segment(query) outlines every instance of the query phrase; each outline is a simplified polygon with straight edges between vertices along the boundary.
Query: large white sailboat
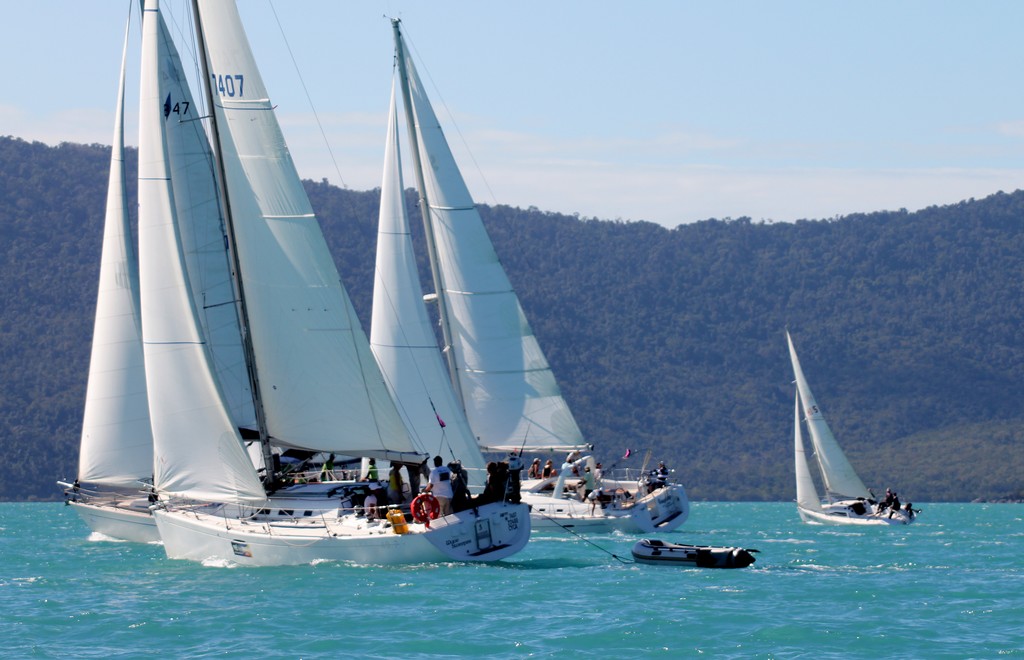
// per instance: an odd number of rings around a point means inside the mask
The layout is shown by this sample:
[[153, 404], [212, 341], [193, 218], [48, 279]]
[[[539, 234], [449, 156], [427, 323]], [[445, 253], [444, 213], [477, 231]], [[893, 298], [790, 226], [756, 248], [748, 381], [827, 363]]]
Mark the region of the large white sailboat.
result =
[[[901, 510], [897, 501], [893, 507], [877, 501], [859, 477], [839, 446], [811, 392], [803, 373], [791, 336], [787, 330], [786, 336], [797, 387], [794, 418], [795, 469], [798, 513], [804, 522], [824, 524], [871, 525], [910, 524], [914, 519], [914, 512], [910, 504]], [[807, 461], [801, 428], [801, 402], [803, 418], [809, 430], [816, 460], [824, 485], [826, 495], [824, 500], [819, 497]]]
[[149, 506], [145, 483], [151, 481], [153, 456], [147, 401], [139, 306], [138, 269], [130, 231], [124, 161], [125, 64], [128, 50], [128, 30], [126, 26], [110, 165], [96, 310], [77, 476], [74, 483], [59, 482], [65, 487], [66, 501], [94, 531], [113, 538], [142, 542], [158, 541], [159, 537]]
[[[607, 474], [600, 497], [588, 502], [572, 490], [588, 468], [597, 470], [593, 457], [582, 454], [590, 449], [568, 407], [491, 242], [404, 43], [399, 19], [392, 20], [396, 49], [397, 78], [401, 93], [435, 293], [422, 297], [403, 200], [396, 130], [396, 96], [393, 92], [388, 154], [391, 167], [385, 170], [377, 261], [372, 336], [374, 349], [392, 383], [415, 383], [416, 392], [395, 392], [400, 405], [418, 406], [420, 420], [431, 420], [425, 405], [445, 406], [448, 437], [456, 438], [463, 460], [478, 470], [484, 454], [470, 450], [469, 438], [484, 452], [514, 453], [513, 463], [527, 453], [565, 452], [571, 455], [558, 478], [523, 480], [521, 497], [530, 507], [533, 527], [569, 527], [599, 531], [670, 531], [685, 522], [690, 508], [682, 485], [667, 483], [618, 480]], [[446, 366], [437, 359], [437, 342], [423, 300], [436, 304]], [[404, 354], [406, 375], [415, 372], [417, 379], [403, 378], [397, 368]], [[571, 480], [571, 468], [576, 467], [581, 476]]]
[[139, 228], [142, 323], [147, 385], [154, 446], [154, 485], [162, 500], [154, 514], [168, 557], [256, 565], [302, 564], [318, 560], [344, 560], [368, 563], [403, 563], [452, 560], [491, 561], [508, 557], [526, 545], [530, 527], [526, 507], [503, 502], [420, 523], [407, 523], [399, 516], [366, 516], [341, 487], [333, 500], [325, 496], [303, 497], [301, 493], [267, 494], [276, 488], [274, 447], [414, 463], [424, 460], [411, 441], [362, 332], [288, 152], [233, 0], [194, 0], [193, 8], [224, 217], [232, 260], [237, 308], [259, 448], [255, 461], [246, 450], [240, 413], [233, 410], [201, 317], [206, 305], [197, 298], [184, 250], [178, 173], [170, 157], [168, 132], [199, 117], [193, 105], [187, 109], [168, 82], [183, 77], [172, 58], [165, 57], [167, 36], [156, 0], [145, 1], [142, 78], [140, 117]]

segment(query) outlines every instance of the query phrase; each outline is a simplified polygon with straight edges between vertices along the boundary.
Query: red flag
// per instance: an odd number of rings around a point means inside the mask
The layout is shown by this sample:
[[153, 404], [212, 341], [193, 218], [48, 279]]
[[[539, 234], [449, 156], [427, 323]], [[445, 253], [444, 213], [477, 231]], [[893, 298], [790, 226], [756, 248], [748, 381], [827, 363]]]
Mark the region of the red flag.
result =
[[624, 457], [623, 455], [623, 459], [624, 459], [628, 458], [631, 454], [631, 450], [627, 448]]
[[446, 428], [446, 424], [439, 415], [431, 399], [427, 398], [430, 404], [437, 420], [441, 428]]

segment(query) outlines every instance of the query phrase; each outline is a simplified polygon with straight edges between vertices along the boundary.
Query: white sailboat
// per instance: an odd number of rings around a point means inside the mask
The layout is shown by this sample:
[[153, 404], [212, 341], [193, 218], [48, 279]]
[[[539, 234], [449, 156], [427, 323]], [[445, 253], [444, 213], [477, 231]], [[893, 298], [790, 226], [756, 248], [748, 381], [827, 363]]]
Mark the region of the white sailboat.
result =
[[416, 463], [424, 458], [412, 444], [371, 353], [289, 155], [233, 0], [195, 0], [193, 9], [221, 188], [221, 196], [234, 266], [238, 310], [261, 455], [257, 462], [265, 472], [263, 483], [244, 446], [238, 413], [233, 411], [201, 313], [182, 246], [182, 216], [177, 196], [178, 176], [169, 156], [168, 130], [197, 116], [170, 117], [166, 108], [182, 108], [166, 82], [180, 77], [171, 59], [161, 56], [167, 36], [156, 0], [147, 0], [144, 11], [139, 174], [141, 295], [146, 374], [155, 458], [154, 484], [164, 502], [153, 512], [169, 558], [227, 561], [245, 565], [301, 564], [321, 560], [391, 563], [455, 560], [492, 561], [512, 555], [524, 546], [530, 533], [526, 507], [502, 503], [414, 525], [392, 516], [371, 519], [344, 497], [267, 496], [275, 486], [273, 446]]
[[114, 538], [142, 542], [159, 541], [157, 529], [150, 514], [145, 482], [151, 481], [153, 457], [141, 336], [137, 263], [131, 238], [124, 166], [124, 142], [125, 66], [128, 48], [128, 30], [126, 26], [112, 147], [95, 319], [77, 477], [74, 483], [59, 482], [65, 487], [66, 501], [94, 531]]
[[[876, 525], [910, 524], [914, 519], [913, 511], [899, 508], [898, 501], [895, 507], [885, 506], [877, 501], [863, 483], [839, 446], [811, 392], [803, 373], [791, 336], [787, 330], [786, 336], [797, 386], [794, 419], [795, 468], [798, 512], [803, 522], [825, 524]], [[801, 403], [814, 450], [814, 454], [825, 488], [825, 500], [820, 498], [811, 475], [806, 457], [801, 429]]]
[[[435, 293], [425, 298], [437, 305], [448, 375], [432, 367], [428, 391], [447, 407], [450, 434], [459, 438], [461, 450], [474, 466], [481, 461], [462, 442], [472, 436], [482, 451], [523, 454], [527, 452], [581, 452], [589, 449], [565, 400], [489, 238], [403, 41], [399, 19], [392, 20], [398, 71]], [[558, 478], [522, 482], [522, 501], [530, 505], [533, 527], [573, 527], [601, 531], [668, 531], [681, 525], [688, 516], [689, 504], [681, 484], [664, 484], [650, 490], [636, 480], [615, 482], [613, 474], [606, 477], [608, 495], [595, 502], [586, 502], [569, 490], [570, 463]], [[377, 332], [378, 320], [390, 315], [391, 337], [382, 334], [374, 349], [403, 341], [436, 354], [438, 347], [423, 306], [407, 227], [394, 218], [405, 213], [400, 176], [382, 187], [381, 235], [392, 248], [378, 249], [377, 276], [388, 282], [375, 290], [373, 332]], [[585, 465], [597, 470], [593, 456], [572, 455], [582, 476]], [[398, 150], [397, 137], [389, 137], [389, 154]], [[399, 402], [408, 400], [405, 394], [398, 392]]]

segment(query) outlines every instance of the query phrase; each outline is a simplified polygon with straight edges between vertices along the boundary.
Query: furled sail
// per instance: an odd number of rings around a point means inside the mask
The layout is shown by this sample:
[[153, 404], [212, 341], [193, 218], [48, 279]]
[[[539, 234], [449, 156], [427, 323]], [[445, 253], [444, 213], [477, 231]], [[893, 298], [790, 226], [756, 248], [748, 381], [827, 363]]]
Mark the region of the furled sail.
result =
[[816, 403], [804, 376], [791, 338], [787, 330], [787, 339], [794, 373], [812, 441], [825, 485], [827, 498], [831, 501], [861, 497], [869, 498], [870, 494], [837, 443], [819, 407]]
[[437, 340], [424, 303], [405, 203], [397, 123], [396, 91], [393, 85], [386, 143], [384, 172], [381, 191], [370, 344], [401, 414], [417, 446], [425, 453], [460, 460], [465, 468], [482, 471], [486, 464], [454, 392], [438, 348]]
[[212, 354], [204, 336], [182, 246], [168, 146], [177, 142], [166, 134], [191, 129], [180, 112], [194, 113], [196, 107], [186, 84], [179, 57], [162, 18], [157, 0], [147, 0], [143, 17], [143, 36], [140, 102], [139, 201], [140, 288], [146, 372], [154, 445], [154, 481], [160, 491], [168, 494], [214, 501], [263, 500], [265, 496], [219, 386]]
[[448, 328], [461, 398], [471, 427], [484, 449], [507, 451], [524, 447], [536, 450], [566, 450], [584, 446], [582, 434], [562, 394], [487, 233], [463, 179], [395, 22], [396, 45], [406, 73], [409, 100], [414, 116], [415, 132], [425, 189], [420, 194], [426, 201], [425, 214], [435, 247], [434, 267], [439, 271], [441, 291], [445, 301]]
[[231, 219], [261, 399], [269, 434], [274, 445], [346, 454], [415, 460], [418, 456], [389, 393], [338, 273], [289, 153], [233, 1], [211, 0], [199, 2], [199, 14], [205, 40], [217, 123]]
[[153, 466], [153, 446], [148, 409], [139, 306], [139, 274], [130, 232], [124, 165], [124, 137], [123, 133], [125, 76], [128, 36], [126, 27], [112, 148], [94, 329], [80, 449], [78, 476], [80, 481], [119, 487], [137, 486], [138, 479], [151, 477]]

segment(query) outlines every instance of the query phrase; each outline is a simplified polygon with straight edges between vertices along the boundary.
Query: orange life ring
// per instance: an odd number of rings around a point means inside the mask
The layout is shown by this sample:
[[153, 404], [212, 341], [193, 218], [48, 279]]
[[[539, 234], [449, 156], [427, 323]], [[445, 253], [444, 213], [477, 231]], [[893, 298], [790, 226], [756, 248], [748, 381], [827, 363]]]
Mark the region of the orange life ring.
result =
[[437, 498], [429, 493], [423, 493], [415, 497], [411, 504], [411, 514], [414, 521], [418, 523], [425, 523], [429, 525], [429, 521], [437, 518], [440, 513], [440, 506]]

